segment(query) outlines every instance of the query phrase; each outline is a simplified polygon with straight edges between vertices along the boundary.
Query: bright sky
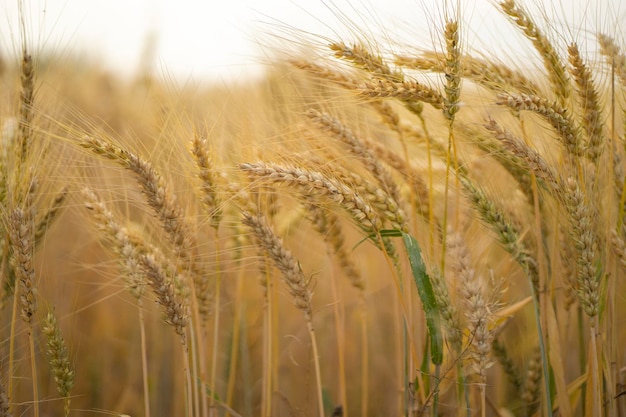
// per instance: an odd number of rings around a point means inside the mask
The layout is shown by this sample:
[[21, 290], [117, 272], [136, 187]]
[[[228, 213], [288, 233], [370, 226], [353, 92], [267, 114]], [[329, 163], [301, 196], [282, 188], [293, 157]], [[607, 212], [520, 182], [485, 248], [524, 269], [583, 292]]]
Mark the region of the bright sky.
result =
[[[437, 36], [435, 31], [444, 19], [444, 0], [312, 0], [306, 1], [284, 0], [25, 0], [28, 32], [36, 49], [43, 47], [64, 54], [75, 51], [98, 57], [112, 70], [128, 73], [137, 70], [147, 40], [151, 34], [155, 42], [154, 68], [159, 74], [183, 79], [190, 78], [236, 79], [259, 71], [258, 63], [263, 60], [263, 51], [258, 42], [267, 43], [269, 33], [278, 33], [287, 26], [348, 42], [357, 39], [346, 23], [346, 16], [367, 33], [384, 33], [393, 40], [416, 46], [429, 46]], [[622, 6], [622, 0], [525, 0], [529, 7], [539, 4], [548, 16], [551, 25], [562, 27], [562, 21], [574, 22], [574, 32], [562, 33], [566, 40], [591, 37], [587, 33], [598, 29], [623, 38], [624, 33], [616, 33], [618, 27], [626, 27], [626, 6]], [[515, 32], [493, 5], [496, 0], [453, 0], [446, 2], [458, 5], [463, 19], [469, 22], [472, 31], [464, 33], [464, 43], [474, 48], [501, 48], [504, 53], [511, 53], [511, 42], [519, 42]], [[0, 53], [14, 52], [18, 44], [18, 0], [0, 0]], [[298, 36], [294, 30], [286, 35], [293, 39]]]

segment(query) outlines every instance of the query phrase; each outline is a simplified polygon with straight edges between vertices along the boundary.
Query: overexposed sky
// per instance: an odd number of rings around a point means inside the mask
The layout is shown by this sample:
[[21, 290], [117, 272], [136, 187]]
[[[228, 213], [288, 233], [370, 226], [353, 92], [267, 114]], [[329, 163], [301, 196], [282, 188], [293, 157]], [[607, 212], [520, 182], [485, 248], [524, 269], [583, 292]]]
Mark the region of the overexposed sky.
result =
[[[200, 80], [204, 78], [231, 80], [257, 73], [268, 49], [259, 46], [279, 43], [270, 33], [294, 40], [308, 32], [348, 42], [355, 40], [357, 36], [353, 26], [366, 33], [376, 33], [377, 39], [391, 38], [395, 42], [425, 49], [432, 45], [446, 13], [453, 13], [456, 8], [468, 25], [462, 34], [466, 48], [498, 50], [511, 55], [512, 45], [519, 41], [516, 32], [494, 6], [495, 0], [328, 0], [218, 0], [24, 0], [29, 39], [35, 50], [45, 48], [63, 56], [72, 51], [97, 58], [110, 69], [128, 74], [137, 71], [147, 40], [151, 35], [154, 42], [153, 68], [157, 73], [169, 77]], [[546, 24], [556, 27], [564, 43], [574, 39], [591, 38], [591, 33], [600, 30], [623, 39], [623, 33], [615, 32], [626, 23], [626, 6], [622, 6], [623, 0], [526, 0], [528, 7], [536, 11], [538, 3]], [[0, 0], [0, 53], [14, 52], [19, 46], [18, 0]], [[572, 28], [563, 31], [565, 21]]]

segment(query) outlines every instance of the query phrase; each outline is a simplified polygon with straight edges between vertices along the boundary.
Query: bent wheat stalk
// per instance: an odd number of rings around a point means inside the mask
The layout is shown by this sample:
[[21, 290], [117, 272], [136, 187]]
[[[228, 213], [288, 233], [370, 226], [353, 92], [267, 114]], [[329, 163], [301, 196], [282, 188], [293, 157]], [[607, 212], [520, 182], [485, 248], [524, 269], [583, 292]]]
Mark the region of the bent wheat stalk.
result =
[[244, 211], [242, 221], [251, 231], [255, 238], [258, 245], [273, 262], [276, 267], [282, 272], [283, 280], [286, 284], [296, 306], [303, 312], [311, 340], [317, 387], [318, 412], [320, 417], [324, 417], [324, 407], [322, 391], [320, 364], [316, 337], [312, 321], [312, 307], [311, 303], [312, 293], [310, 286], [310, 279], [306, 277], [300, 268], [299, 264], [291, 252], [284, 247], [282, 241], [268, 224], [264, 216], [257, 212]]

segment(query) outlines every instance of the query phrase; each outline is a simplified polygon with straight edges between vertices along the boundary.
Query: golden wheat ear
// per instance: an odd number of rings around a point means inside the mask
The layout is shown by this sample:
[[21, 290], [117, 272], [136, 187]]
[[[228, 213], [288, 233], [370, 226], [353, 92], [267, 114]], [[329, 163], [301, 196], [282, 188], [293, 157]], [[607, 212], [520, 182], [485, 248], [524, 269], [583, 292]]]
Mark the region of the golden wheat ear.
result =
[[[313, 325], [313, 320], [311, 280], [303, 272], [299, 263], [289, 250], [285, 248], [281, 239], [268, 224], [266, 218], [257, 209], [251, 212], [244, 210], [242, 214], [243, 218], [242, 223], [249, 228], [257, 244], [272, 261], [276, 268], [280, 271], [297, 308], [303, 312], [311, 341], [312, 346], [317, 388], [317, 403], [319, 416], [324, 417], [324, 408], [321, 377], [320, 360], [318, 353], [317, 340]], [[245, 204], [250, 207], [249, 203]]]
[[47, 342], [49, 361], [50, 367], [56, 383], [58, 392], [64, 399], [64, 409], [66, 417], [70, 414], [70, 395], [71, 391], [74, 386], [74, 370], [71, 364], [65, 341], [62, 335], [55, 316], [52, 312], [48, 312], [42, 326], [42, 333], [46, 336]]
[[545, 67], [548, 73], [549, 79], [554, 93], [560, 106], [565, 106], [571, 94], [571, 88], [565, 67], [555, 48], [542, 31], [540, 30], [526, 10], [514, 0], [503, 0], [499, 4], [502, 11], [523, 33], [532, 43], [542, 59]]

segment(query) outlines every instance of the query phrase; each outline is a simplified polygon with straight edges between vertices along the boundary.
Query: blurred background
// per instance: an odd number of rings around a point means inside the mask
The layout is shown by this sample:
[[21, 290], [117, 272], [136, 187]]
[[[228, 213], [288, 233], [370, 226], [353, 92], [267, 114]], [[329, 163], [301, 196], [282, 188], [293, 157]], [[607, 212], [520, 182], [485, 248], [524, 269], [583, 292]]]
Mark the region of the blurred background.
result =
[[[61, 56], [71, 54], [98, 60], [98, 64], [125, 75], [145, 70], [142, 66], [148, 61], [157, 74], [176, 80], [234, 80], [262, 74], [261, 65], [270, 56], [272, 48], [284, 37], [290, 41], [307, 33], [318, 35], [318, 40], [342, 38], [350, 43], [364, 31], [396, 41], [401, 40], [411, 46], [432, 45], [432, 39], [423, 37], [434, 32], [448, 14], [459, 13], [473, 32], [464, 34], [464, 44], [475, 50], [500, 48], [504, 55], [511, 51], [511, 43], [519, 42], [495, 9], [493, 0], [460, 0], [445, 2], [441, 0], [360, 0], [356, 1], [232, 0], [222, 2], [199, 0], [88, 0], [34, 0], [23, 2], [30, 41], [35, 48]], [[612, 34], [625, 20], [624, 2], [605, 0], [525, 0], [528, 9], [540, 11], [547, 25], [578, 30], [574, 38], [584, 38], [599, 29]], [[0, 0], [0, 53], [14, 56], [19, 44], [19, 0]], [[520, 42], [528, 52], [527, 42]]]

